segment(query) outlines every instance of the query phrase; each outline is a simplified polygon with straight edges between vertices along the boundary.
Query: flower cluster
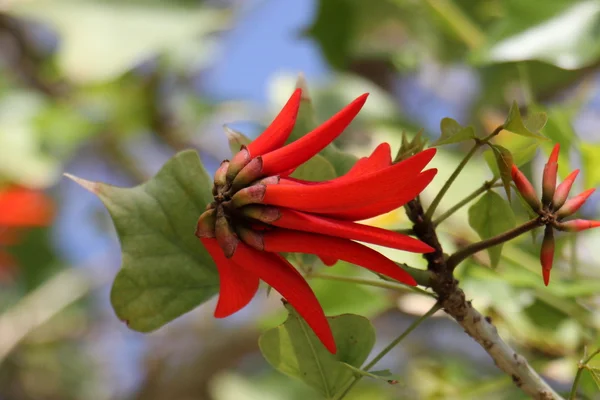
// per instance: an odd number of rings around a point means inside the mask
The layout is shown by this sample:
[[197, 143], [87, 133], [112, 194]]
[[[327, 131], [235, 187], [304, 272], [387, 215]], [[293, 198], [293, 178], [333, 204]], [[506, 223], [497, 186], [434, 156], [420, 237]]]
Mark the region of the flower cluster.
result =
[[[28, 227], [42, 226], [46, 225], [50, 222], [52, 213], [52, 207], [46, 196], [41, 192], [15, 186], [0, 189], [0, 246], [6, 246], [17, 243], [18, 237], [18, 233], [17, 229]], [[16, 263], [7, 252], [0, 251], [0, 281], [7, 280], [12, 274], [11, 270], [15, 267]]]
[[556, 187], [558, 164], [558, 158], [560, 147], [557, 143], [553, 149], [543, 171], [542, 188], [542, 199], [538, 198], [532, 185], [521, 171], [514, 164], [511, 172], [514, 183], [524, 199], [528, 204], [540, 217], [545, 229], [540, 256], [543, 277], [545, 285], [549, 284], [551, 270], [553, 263], [555, 245], [554, 240], [554, 229], [570, 232], [575, 232], [597, 227], [600, 227], [600, 221], [594, 221], [578, 219], [563, 222], [563, 219], [576, 213], [596, 189], [589, 189], [569, 199], [568, 195], [579, 172], [578, 168], [570, 174]]
[[228, 160], [222, 162], [214, 176], [213, 201], [199, 219], [196, 233], [216, 264], [220, 280], [220, 291], [215, 317], [226, 317], [245, 307], [254, 296], [261, 280], [274, 288], [296, 309], [330, 352], [335, 353], [336, 347], [332, 333], [323, 311], [310, 287], [301, 275], [280, 253], [294, 252], [318, 255], [326, 265], [332, 265], [338, 260], [344, 260], [409, 285], [416, 285], [414, 279], [394, 262], [372, 249], [354, 240], [417, 253], [425, 253], [433, 250], [430, 246], [412, 237], [355, 222], [394, 210], [417, 196], [431, 181], [436, 173], [435, 169], [423, 170], [435, 154], [435, 149], [426, 150], [396, 164], [392, 163], [389, 144], [383, 143], [368, 157], [360, 159], [346, 175], [324, 182], [303, 181], [290, 176], [296, 168], [310, 159], [341, 134], [359, 112], [367, 99], [367, 94], [360, 96], [327, 121], [297, 141], [285, 145], [296, 121], [302, 93], [298, 88], [274, 120], [259, 137]]

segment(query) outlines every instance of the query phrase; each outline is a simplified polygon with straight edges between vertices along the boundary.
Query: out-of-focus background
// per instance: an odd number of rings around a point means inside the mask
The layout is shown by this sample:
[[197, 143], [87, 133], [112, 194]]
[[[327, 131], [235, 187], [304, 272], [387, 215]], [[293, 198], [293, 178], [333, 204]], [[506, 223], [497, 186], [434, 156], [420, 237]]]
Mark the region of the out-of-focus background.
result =
[[[600, 1], [444, 0], [144, 0], [4, 0], [0, 2], [0, 304], [0, 400], [218, 399], [222, 400], [319, 398], [312, 389], [273, 370], [258, 353], [257, 340], [260, 331], [280, 323], [284, 316], [277, 300], [260, 295], [245, 310], [225, 320], [212, 319], [213, 300], [150, 335], [133, 332], [116, 318], [109, 303], [110, 282], [120, 267], [119, 244], [108, 214], [98, 199], [62, 176], [63, 172], [122, 186], [133, 186], [153, 175], [168, 158], [181, 149], [197, 148], [209, 172], [231, 154], [221, 126], [225, 123], [251, 137], [257, 135], [291, 93], [299, 72], [304, 74], [320, 120], [324, 120], [361, 92], [371, 92], [366, 108], [338, 142], [346, 150], [362, 156], [386, 140], [397, 150], [403, 130], [411, 137], [421, 128], [432, 141], [440, 135], [439, 120], [449, 116], [485, 135], [502, 123], [513, 100], [526, 110], [546, 111], [550, 121], [541, 132], [551, 140], [536, 145], [512, 135], [501, 135], [496, 142], [517, 152], [536, 149], [538, 155], [523, 168], [539, 187], [540, 171], [553, 143], [561, 143], [560, 175], [582, 167], [575, 191], [600, 186]], [[559, 236], [553, 283], [543, 287], [538, 264], [539, 237], [526, 236], [505, 245], [500, 265], [493, 270], [485, 253], [458, 268], [459, 280], [476, 307], [492, 318], [507, 341], [524, 353], [557, 390], [568, 391], [585, 347], [592, 351], [600, 345], [600, 233], [591, 231], [577, 236]], [[523, 397], [474, 341], [441, 313], [425, 323], [379, 365], [399, 375], [398, 385], [364, 379], [348, 399], [517, 399]], [[369, 317], [377, 327], [377, 352], [431, 306], [428, 297], [316, 280], [314, 286], [328, 314], [351, 312]], [[482, 157], [475, 159], [440, 206], [442, 212], [493, 176]], [[439, 228], [447, 250], [476, 239], [464, 209]], [[442, 148], [434, 163], [441, 171], [424, 198], [427, 203], [469, 147], [458, 145]], [[584, 372], [580, 385], [581, 398], [599, 398], [600, 369]], [[389, 228], [408, 226], [401, 210], [370, 222]], [[586, 219], [600, 218], [597, 194], [580, 212]], [[419, 257], [389, 252], [395, 259], [422, 266]], [[357, 275], [356, 268], [339, 264], [335, 273]], [[522, 205], [512, 200], [518, 218], [526, 218]]]

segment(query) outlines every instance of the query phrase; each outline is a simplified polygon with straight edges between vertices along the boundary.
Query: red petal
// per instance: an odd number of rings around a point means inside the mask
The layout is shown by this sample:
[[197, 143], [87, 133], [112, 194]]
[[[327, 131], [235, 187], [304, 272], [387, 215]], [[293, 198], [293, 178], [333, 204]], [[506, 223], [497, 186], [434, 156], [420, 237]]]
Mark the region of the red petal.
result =
[[276, 117], [260, 136], [247, 146], [247, 148], [252, 158], [275, 150], [283, 146], [291, 133], [294, 127], [298, 113], [302, 94], [302, 90], [298, 87], [294, 92]]
[[358, 176], [367, 173], [383, 169], [392, 165], [391, 152], [390, 144], [384, 142], [379, 145], [368, 158], [359, 159], [355, 165], [344, 175], [345, 177], [354, 176]]
[[417, 175], [431, 159], [435, 153], [435, 148], [420, 153], [402, 162], [381, 170], [354, 177], [336, 179], [325, 183], [309, 185], [296, 185], [292, 184], [276, 185], [268, 185], [262, 203], [276, 205], [307, 211], [320, 210], [320, 212], [358, 207], [377, 202], [383, 198], [395, 198], [407, 192], [414, 193], [409, 186], [422, 179], [434, 179], [427, 174], [435, 174], [434, 170]]
[[259, 279], [256, 275], [237, 265], [229, 259], [225, 257], [216, 239], [208, 238], [202, 238], [201, 241], [215, 262], [218, 270], [220, 283], [220, 289], [218, 301], [214, 314], [218, 318], [224, 318], [238, 311], [246, 306], [252, 299], [258, 290], [259, 284]]
[[390, 277], [413, 287], [417, 283], [407, 272], [390, 260], [376, 251], [361, 244], [349, 240], [311, 233], [307, 233], [283, 229], [278, 229], [264, 234], [265, 251], [280, 252], [294, 252], [314, 254], [324, 257], [340, 259]]
[[541, 205], [538, 199], [534, 189], [530, 182], [520, 170], [513, 164], [511, 171], [511, 175], [514, 182], [519, 192], [534, 211], [537, 211], [541, 209]]
[[42, 192], [16, 187], [0, 192], [0, 226], [44, 226], [50, 223], [52, 216], [52, 206], [50, 200]]
[[265, 175], [274, 175], [278, 173], [301, 165], [320, 151], [340, 135], [355, 117], [361, 109], [365, 102], [368, 94], [363, 94], [327, 121], [306, 135], [292, 143], [269, 153], [264, 154], [263, 159], [263, 171]]
[[600, 221], [589, 220], [579, 219], [571, 220], [566, 222], [560, 223], [556, 225], [557, 229], [564, 231], [573, 232], [577, 232], [589, 229], [600, 227]]
[[240, 242], [231, 260], [248, 271], [258, 276], [282, 295], [297, 311], [305, 320], [328, 350], [332, 353], [336, 354], [336, 346], [330, 326], [318, 301], [309, 285], [288, 261], [276, 254], [258, 251]]
[[324, 265], [328, 266], [332, 266], [336, 264], [338, 260], [337, 258], [319, 255], [318, 256], [319, 258]]
[[384, 195], [382, 199], [374, 203], [361, 206], [357, 202], [356, 206], [338, 211], [330, 212], [326, 211], [321, 213], [334, 218], [356, 221], [368, 219], [391, 211], [397, 209], [416, 197], [426, 188], [436, 175], [437, 169], [425, 170], [417, 179], [413, 180], [406, 191], [397, 197]]
[[409, 236], [379, 228], [347, 221], [342, 221], [320, 216], [308, 214], [288, 209], [280, 209], [281, 217], [270, 224], [280, 227], [302, 231], [315, 233], [366, 242], [402, 250], [419, 253], [427, 253], [435, 250], [419, 240]]
[[553, 163], [557, 163], [558, 161], [558, 157], [560, 149], [560, 144], [557, 143], [553, 148], [553, 149], [549, 157], [548, 164]]

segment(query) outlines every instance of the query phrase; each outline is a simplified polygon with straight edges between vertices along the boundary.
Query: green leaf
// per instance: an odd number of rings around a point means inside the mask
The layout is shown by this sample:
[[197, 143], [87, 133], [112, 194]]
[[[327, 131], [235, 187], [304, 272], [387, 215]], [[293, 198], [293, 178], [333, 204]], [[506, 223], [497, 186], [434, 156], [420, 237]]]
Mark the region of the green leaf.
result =
[[264, 357], [274, 368], [285, 374], [301, 380], [318, 391], [328, 399], [332, 398], [349, 383], [354, 373], [341, 363], [346, 363], [354, 367], [359, 368], [368, 356], [375, 342], [375, 331], [368, 319], [357, 315], [345, 314], [328, 318], [337, 346], [337, 351], [335, 355], [329, 353], [305, 322], [292, 307], [288, 305], [289, 315], [287, 320], [281, 325], [263, 333], [259, 340], [259, 346]]
[[[517, 102], [515, 101], [512, 105], [509, 111], [509, 114], [504, 124], [504, 130], [512, 132], [516, 134], [528, 137], [536, 138], [542, 140], [546, 140], [546, 138], [540, 134], [534, 131], [529, 130], [526, 126], [521, 116]], [[540, 125], [542, 117], [537, 115], [532, 122], [533, 127], [536, 127]]]
[[[510, 151], [504, 147], [499, 145], [491, 145], [491, 149], [490, 151], [493, 155], [495, 161], [496, 169], [492, 169], [495, 176], [499, 176], [501, 178], [507, 197], [510, 203], [511, 197], [511, 186], [512, 180], [511, 171], [513, 163], [513, 157]], [[489, 162], [490, 154], [483, 155], [490, 166], [490, 160]]]
[[318, 154], [317, 154], [296, 169], [291, 176], [295, 178], [311, 181], [324, 181], [333, 179], [337, 177], [336, 171], [331, 163], [324, 157]]
[[218, 292], [219, 280], [213, 261], [194, 234], [196, 223], [207, 203], [212, 200], [210, 180], [195, 151], [189, 150], [178, 154], [168, 161], [152, 179], [134, 188], [120, 188], [101, 183], [93, 182], [70, 176], [76, 182], [99, 197], [107, 208], [111, 216], [121, 243], [123, 265], [116, 277], [111, 292], [111, 301], [118, 317], [127, 322], [130, 328], [142, 332], [152, 331], [203, 303]]
[[449, 118], [443, 118], [440, 124], [441, 136], [438, 140], [431, 144], [432, 147], [462, 142], [463, 141], [467, 141], [476, 137], [474, 129], [471, 127], [462, 127], [458, 122], [453, 119]]
[[104, 81], [111, 79], [123, 73], [158, 52], [169, 49], [185, 41], [197, 40], [210, 34], [223, 27], [227, 20], [226, 13], [202, 7], [191, 8], [165, 4], [159, 5], [116, 3], [103, 3], [95, 1], [53, 0], [34, 0], [25, 2], [15, 2], [9, 7], [9, 12], [19, 17], [26, 17], [49, 24], [57, 29], [62, 39], [58, 54], [58, 64], [70, 80], [81, 82]]
[[537, 133], [541, 131], [545, 126], [548, 120], [547, 114], [544, 112], [535, 112], [537, 113], [532, 113], [526, 116], [524, 120], [524, 124], [529, 131]]
[[[514, 214], [508, 202], [499, 195], [493, 191], [488, 191], [473, 205], [469, 209], [469, 224], [478, 234], [483, 240], [487, 239], [511, 229], [514, 228], [516, 223]], [[497, 266], [499, 262], [503, 244], [500, 244], [488, 249], [489, 256], [493, 267]]]
[[581, 150], [584, 178], [584, 184], [586, 188], [590, 188], [598, 186], [600, 183], [600, 144], [584, 143], [580, 143], [580, 152]]

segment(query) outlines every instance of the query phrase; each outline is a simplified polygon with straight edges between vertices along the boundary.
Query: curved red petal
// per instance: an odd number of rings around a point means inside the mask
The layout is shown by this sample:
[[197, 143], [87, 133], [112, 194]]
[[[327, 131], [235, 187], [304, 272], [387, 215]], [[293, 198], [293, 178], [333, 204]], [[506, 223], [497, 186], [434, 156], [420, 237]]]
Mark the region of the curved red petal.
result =
[[576, 169], [567, 176], [556, 188], [552, 204], [555, 210], [559, 209], [563, 205], [567, 199], [573, 184], [580, 170]]
[[259, 284], [259, 279], [256, 275], [237, 265], [229, 259], [225, 257], [216, 239], [212, 238], [202, 238], [201, 241], [215, 262], [219, 273], [220, 287], [218, 302], [213, 315], [217, 318], [224, 318], [244, 308], [252, 299], [258, 290]]
[[42, 192], [18, 187], [13, 187], [0, 192], [0, 226], [7, 226], [11, 227], [20, 226], [27, 227], [48, 225], [51, 221], [52, 217], [52, 204], [48, 197]]
[[301, 232], [284, 229], [278, 229], [264, 234], [265, 251], [280, 252], [293, 252], [315, 254], [323, 257], [340, 259], [390, 277], [408, 285], [416, 286], [414, 278], [395, 263], [371, 248], [352, 241], [318, 234]]
[[592, 194], [595, 192], [595, 188], [591, 188], [581, 193], [566, 201], [562, 207], [559, 210], [557, 214], [558, 217], [561, 218], [571, 215], [578, 211]]
[[330, 326], [318, 301], [309, 285], [288, 261], [276, 254], [258, 251], [240, 242], [231, 260], [249, 272], [254, 274], [278, 291], [297, 311], [305, 320], [326, 348], [332, 353], [336, 354], [336, 346]]
[[560, 144], [557, 143], [553, 148], [553, 149], [549, 157], [548, 164], [553, 163], [557, 163], [560, 149]]
[[345, 129], [356, 116], [366, 101], [368, 94], [363, 94], [324, 123], [306, 135], [290, 144], [263, 155], [263, 170], [265, 175], [273, 175], [286, 170], [297, 167], [305, 162], [324, 148], [342, 133]]
[[311, 232], [348, 239], [356, 240], [375, 244], [406, 251], [421, 253], [427, 253], [433, 251], [433, 248], [419, 240], [412, 237], [395, 232], [379, 228], [347, 221], [342, 221], [326, 217], [313, 215], [289, 209], [280, 209], [280, 218], [270, 224], [280, 227], [307, 232]]
[[338, 260], [337, 258], [320, 255], [317, 255], [318, 257], [324, 265], [328, 266], [332, 266], [336, 264]]
[[288, 184], [278, 185], [268, 185], [262, 203], [276, 205], [307, 211], [319, 210], [321, 211], [354, 208], [377, 202], [381, 199], [395, 198], [407, 192], [413, 193], [410, 187], [415, 183], [427, 179], [431, 180], [436, 173], [431, 170], [418, 174], [421, 169], [429, 162], [435, 153], [435, 149], [431, 151], [425, 151], [402, 162], [381, 170], [354, 177], [340, 178], [324, 183], [309, 185]]
[[355, 165], [344, 175], [345, 177], [362, 175], [362, 174], [383, 169], [392, 165], [391, 152], [390, 144], [384, 142], [377, 146], [369, 157], [359, 159]]
[[293, 130], [298, 113], [302, 94], [302, 89], [297, 88], [279, 113], [263, 133], [246, 147], [250, 153], [251, 157], [256, 157], [275, 150], [283, 146]]

